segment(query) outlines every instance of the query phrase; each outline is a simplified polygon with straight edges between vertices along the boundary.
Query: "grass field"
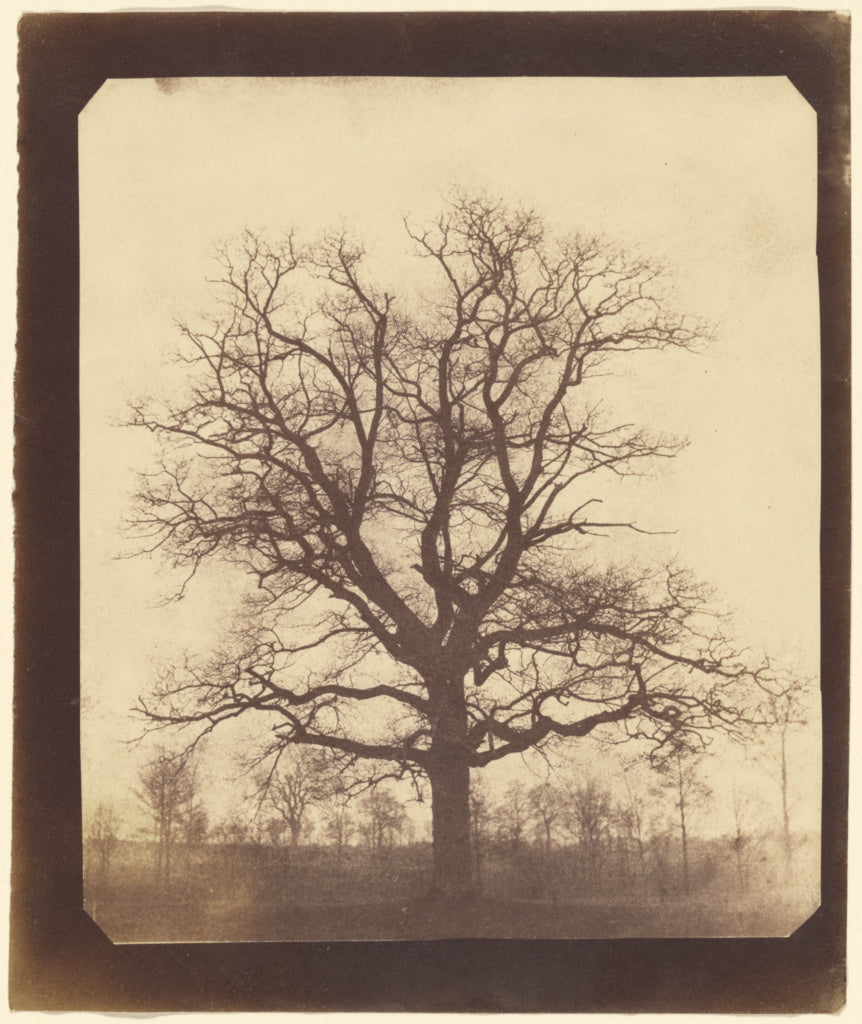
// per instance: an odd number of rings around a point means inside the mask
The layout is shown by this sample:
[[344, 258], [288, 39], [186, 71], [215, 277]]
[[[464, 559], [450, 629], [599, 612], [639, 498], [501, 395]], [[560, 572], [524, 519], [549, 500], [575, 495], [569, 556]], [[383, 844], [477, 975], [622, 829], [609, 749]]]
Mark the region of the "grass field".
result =
[[193, 942], [394, 940], [448, 938], [574, 938], [783, 936], [795, 930], [817, 907], [816, 891], [811, 887], [763, 885], [742, 890], [730, 883], [733, 877], [714, 870], [690, 894], [643, 879], [607, 878], [603, 884], [589, 883], [574, 870], [567, 871], [563, 854], [552, 866], [540, 857], [487, 858], [482, 896], [444, 908], [423, 897], [427, 851], [420, 846], [395, 848], [376, 858], [355, 847], [336, 863], [320, 852], [305, 848], [288, 863], [260, 857], [260, 852], [204, 849], [178, 857], [170, 884], [156, 883], [144, 844], [128, 844], [107, 878], [87, 884], [85, 906], [92, 917], [115, 943]]
[[220, 899], [196, 906], [180, 899], [151, 900], [145, 904], [116, 898], [94, 909], [97, 921], [113, 942], [210, 942], [396, 940], [450, 938], [535, 938], [730, 937], [786, 935], [801, 923], [797, 909], [784, 900], [754, 907], [750, 901], [724, 902], [674, 899], [658, 905], [636, 900], [552, 904], [539, 901], [496, 901], [483, 896], [462, 907], [457, 915], [424, 901], [340, 904], [280, 902], [253, 907]]

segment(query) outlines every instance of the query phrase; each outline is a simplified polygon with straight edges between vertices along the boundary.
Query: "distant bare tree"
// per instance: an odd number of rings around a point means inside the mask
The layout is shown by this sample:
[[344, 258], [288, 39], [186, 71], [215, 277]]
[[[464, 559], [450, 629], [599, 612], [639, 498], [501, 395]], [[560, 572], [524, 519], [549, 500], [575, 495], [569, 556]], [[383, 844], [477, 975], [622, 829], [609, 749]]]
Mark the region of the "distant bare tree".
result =
[[767, 726], [761, 733], [762, 738], [758, 752], [767, 771], [777, 784], [780, 790], [782, 815], [782, 840], [786, 876], [791, 878], [793, 870], [793, 841], [790, 816], [790, 793], [788, 748], [792, 735], [807, 724], [810, 704], [813, 698], [813, 685], [807, 680], [792, 678], [780, 689], [775, 691], [766, 691], [761, 712]]
[[580, 849], [586, 857], [589, 878], [595, 885], [600, 881], [602, 872], [602, 861], [610, 835], [613, 809], [613, 803], [609, 790], [591, 777], [570, 792], [569, 797], [572, 830], [577, 837]]
[[534, 830], [546, 853], [550, 854], [554, 844], [555, 837], [562, 823], [565, 797], [561, 789], [553, 785], [549, 781], [545, 782], [531, 788], [527, 794]]
[[471, 778], [470, 799], [471, 829], [471, 843], [474, 859], [474, 867], [477, 889], [481, 891], [483, 880], [484, 851], [488, 841], [493, 820], [493, 812], [487, 790], [480, 777]]
[[[211, 830], [210, 838], [219, 850], [215, 874], [219, 884], [228, 884], [237, 888], [248, 879], [249, 852], [255, 853], [261, 850], [264, 831], [255, 834], [252, 821], [234, 808], [222, 817]], [[262, 822], [262, 831], [267, 827]]]
[[323, 803], [322, 809], [324, 834], [331, 844], [335, 846], [338, 860], [340, 863], [344, 847], [350, 842], [356, 831], [356, 823], [351, 809], [353, 796], [349, 789], [338, 777]]
[[195, 805], [198, 789], [193, 750], [173, 752], [161, 746], [153, 758], [141, 768], [137, 793], [140, 803], [151, 819], [156, 848], [155, 859], [156, 880], [167, 885], [170, 880], [172, 855], [174, 844], [182, 833], [184, 824], [189, 821], [189, 809]]
[[190, 845], [199, 845], [206, 840], [209, 827], [208, 813], [199, 795], [199, 786], [197, 768], [193, 764], [191, 782], [192, 794], [190, 798], [180, 809], [178, 828], [178, 837], [180, 841]]
[[321, 804], [333, 794], [337, 785], [332, 763], [313, 750], [289, 749], [282, 752], [275, 764], [269, 772], [258, 775], [257, 782], [261, 803], [272, 807], [285, 824], [291, 847], [296, 847], [308, 825], [308, 812], [315, 806]]
[[88, 855], [88, 861], [95, 863], [97, 881], [102, 884], [107, 879], [111, 861], [119, 844], [119, 833], [120, 819], [111, 805], [100, 802], [90, 818], [87, 826], [85, 838], [85, 848]]
[[661, 897], [665, 898], [673, 888], [678, 887], [678, 872], [674, 871], [676, 859], [673, 851], [678, 844], [676, 833], [677, 829], [673, 819], [661, 814], [653, 814], [650, 823], [650, 835], [647, 844], [652, 879]]
[[252, 833], [248, 822], [243, 820], [237, 814], [229, 814], [212, 829], [211, 835], [216, 842], [222, 845], [232, 847], [240, 846], [250, 841]]
[[642, 881], [646, 875], [646, 851], [648, 806], [651, 802], [650, 790], [637, 773], [638, 763], [631, 761], [623, 765], [623, 783], [617, 809], [617, 823], [621, 832], [629, 841], [634, 843], [637, 852], [638, 874]]
[[359, 802], [359, 809], [362, 817], [360, 828], [369, 846], [377, 852], [392, 846], [399, 840], [407, 826], [407, 815], [401, 802], [387, 789], [378, 785], [371, 788]]
[[669, 754], [656, 765], [666, 788], [672, 796], [678, 819], [681, 853], [683, 891], [689, 894], [691, 880], [689, 850], [692, 816], [704, 807], [711, 795], [711, 789], [700, 777], [702, 751], [691, 747], [683, 742], [676, 742]]
[[740, 888], [744, 891], [748, 889], [749, 884], [752, 855], [758, 844], [758, 837], [755, 825], [757, 818], [762, 811], [760, 803], [751, 793], [746, 791], [738, 779], [734, 779], [731, 789], [731, 808], [733, 816], [733, 830], [730, 837], [730, 844], [733, 854]]
[[517, 852], [526, 840], [531, 820], [531, 809], [526, 788], [522, 782], [514, 781], [506, 786], [493, 814], [496, 838], [500, 841], [506, 843], [513, 852]]
[[257, 839], [260, 844], [265, 845], [272, 851], [276, 851], [281, 847], [284, 835], [287, 830], [287, 826], [283, 818], [279, 815], [274, 815], [265, 819], [261, 820], [259, 816], [254, 821]]

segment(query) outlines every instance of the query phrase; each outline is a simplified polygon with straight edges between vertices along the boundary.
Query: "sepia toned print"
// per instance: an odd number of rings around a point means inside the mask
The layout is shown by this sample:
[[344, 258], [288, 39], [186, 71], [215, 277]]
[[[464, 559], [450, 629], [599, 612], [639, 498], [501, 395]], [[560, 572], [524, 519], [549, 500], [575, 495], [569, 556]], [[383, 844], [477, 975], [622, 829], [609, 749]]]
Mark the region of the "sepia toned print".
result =
[[785, 79], [678, 80], [188, 79], [107, 82], [81, 116], [81, 301], [82, 763], [86, 909], [114, 942], [346, 939], [789, 935], [819, 904], [818, 470], [819, 422], [814, 113]]

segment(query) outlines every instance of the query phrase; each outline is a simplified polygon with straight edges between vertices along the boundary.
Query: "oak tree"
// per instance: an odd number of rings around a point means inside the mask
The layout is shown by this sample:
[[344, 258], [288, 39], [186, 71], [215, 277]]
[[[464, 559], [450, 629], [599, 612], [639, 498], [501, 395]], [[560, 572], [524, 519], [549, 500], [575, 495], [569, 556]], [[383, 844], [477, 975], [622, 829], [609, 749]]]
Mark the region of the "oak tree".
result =
[[180, 325], [185, 385], [163, 401], [140, 402], [130, 419], [162, 441], [159, 468], [143, 478], [136, 516], [142, 550], [160, 549], [189, 579], [210, 559], [234, 563], [255, 585], [242, 618], [217, 652], [168, 673], [139, 709], [153, 724], [211, 729], [240, 715], [259, 715], [268, 752], [301, 745], [431, 786], [434, 893], [457, 896], [471, 889], [469, 772], [553, 741], [576, 741], [609, 727], [659, 746], [678, 734], [737, 728], [745, 715], [745, 691], [756, 678], [705, 615], [704, 592], [680, 569], [635, 569], [609, 557], [598, 565], [593, 539], [639, 528], [600, 513], [599, 492], [608, 482], [678, 453], [681, 443], [606, 419], [596, 398], [607, 368], [646, 351], [694, 348], [708, 332], [698, 320], [669, 311], [661, 274], [650, 262], [591, 237], [554, 240], [536, 214], [478, 196], [456, 195], [439, 218], [421, 229], [404, 224], [428, 275], [421, 289], [405, 284], [402, 299], [372, 280], [363, 248], [341, 233], [304, 248], [293, 235], [274, 245], [250, 234], [220, 251], [219, 301], [210, 318]]

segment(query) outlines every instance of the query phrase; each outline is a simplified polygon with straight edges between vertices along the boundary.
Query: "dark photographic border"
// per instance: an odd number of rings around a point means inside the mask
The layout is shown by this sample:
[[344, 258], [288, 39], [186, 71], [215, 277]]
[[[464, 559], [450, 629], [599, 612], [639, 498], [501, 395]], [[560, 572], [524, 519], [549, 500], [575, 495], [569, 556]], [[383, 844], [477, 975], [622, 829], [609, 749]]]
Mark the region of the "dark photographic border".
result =
[[[190, 1011], [724, 1012], [789, 1013], [837, 1011], [844, 1002], [849, 718], [850, 368], [849, 87], [849, 18], [834, 12], [779, 11], [369, 14], [146, 13], [24, 15], [19, 24], [19, 271], [16, 400], [16, 596], [10, 1002], [16, 1010]], [[822, 907], [789, 939], [540, 941], [514, 940], [113, 946], [83, 911], [79, 720], [78, 281], [77, 116], [106, 78], [297, 75], [521, 76], [787, 76], [818, 113], [818, 245], [822, 386], [821, 665], [824, 709]]]

